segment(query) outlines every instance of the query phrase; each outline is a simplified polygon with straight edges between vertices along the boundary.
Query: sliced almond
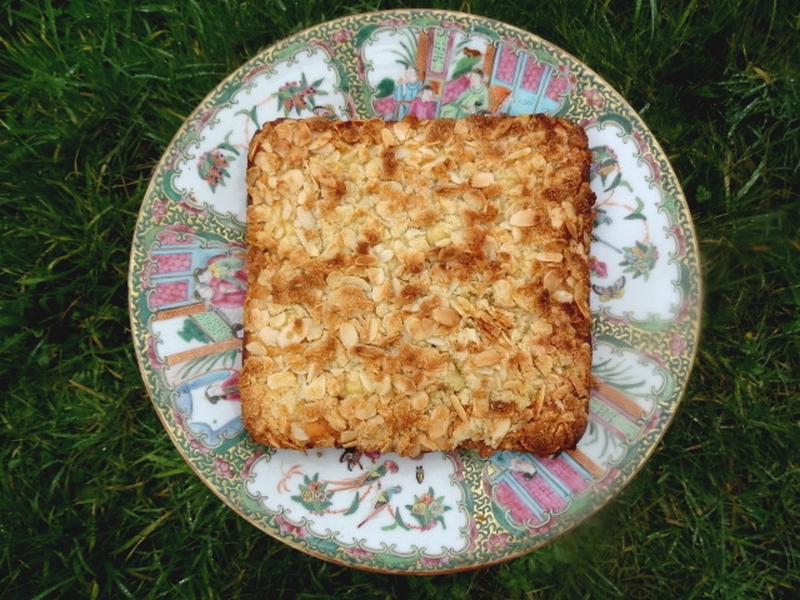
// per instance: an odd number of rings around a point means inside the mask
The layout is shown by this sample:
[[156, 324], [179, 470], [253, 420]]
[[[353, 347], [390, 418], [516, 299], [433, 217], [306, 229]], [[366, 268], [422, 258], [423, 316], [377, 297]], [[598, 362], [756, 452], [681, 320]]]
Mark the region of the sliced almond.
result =
[[491, 348], [481, 352], [471, 355], [470, 360], [475, 367], [482, 367], [492, 366], [499, 363], [503, 356], [503, 352], [495, 348]]
[[339, 339], [345, 348], [349, 349], [356, 345], [359, 341], [359, 336], [356, 327], [352, 324], [348, 322], [344, 322], [339, 327]]
[[431, 315], [436, 322], [447, 327], [454, 327], [460, 322], [461, 318], [460, 314], [455, 310], [449, 307], [438, 307], [432, 310]]
[[371, 254], [365, 255], [360, 255], [356, 257], [354, 261], [356, 265], [361, 266], [371, 266], [377, 264], [379, 261], [377, 257]]
[[557, 207], [550, 208], [548, 212], [552, 227], [555, 229], [560, 229], [564, 222], [566, 217], [566, 211], [560, 206], [555, 206]]
[[396, 374], [391, 377], [393, 386], [402, 394], [407, 395], [411, 395], [417, 391], [417, 387], [411, 379], [403, 375]]
[[473, 404], [472, 416], [478, 418], [486, 418], [489, 414], [490, 404], [488, 396], [487, 394], [473, 394], [473, 399], [472, 406]]
[[316, 181], [321, 185], [327, 187], [336, 187], [338, 182], [333, 172], [316, 162], [309, 162], [309, 171]]
[[394, 122], [393, 129], [394, 133], [398, 141], [405, 141], [408, 137], [411, 127], [407, 122], [402, 121]]
[[493, 173], [487, 172], [481, 172], [474, 175], [470, 178], [470, 185], [475, 188], [485, 188], [491, 186], [495, 181], [495, 177]]
[[333, 136], [333, 131], [327, 130], [318, 134], [308, 145], [308, 149], [312, 151], [318, 150], [323, 147], [330, 142]]
[[376, 404], [363, 402], [359, 404], [354, 412], [355, 416], [359, 419], [365, 421], [370, 419], [377, 414], [377, 408]]
[[304, 181], [304, 177], [302, 171], [299, 169], [291, 169], [283, 177], [283, 181], [285, 182], [290, 193], [296, 193], [302, 188]]
[[370, 345], [359, 344], [352, 347], [351, 351], [357, 356], [365, 360], [377, 360], [382, 358], [387, 354], [383, 349], [376, 346]]
[[429, 404], [430, 400], [429, 395], [424, 391], [420, 391], [413, 394], [410, 400], [411, 406], [414, 410], [421, 411], [427, 408]]
[[549, 270], [544, 276], [542, 282], [544, 287], [547, 291], [551, 293], [558, 289], [562, 283], [562, 279], [556, 270]]
[[310, 439], [309, 435], [306, 431], [300, 424], [296, 423], [291, 423], [291, 434], [294, 439], [300, 442], [306, 441]]
[[511, 426], [511, 418], [499, 418], [501, 419], [496, 419], [492, 425], [491, 436], [492, 445], [498, 444], [506, 435], [509, 431]]
[[317, 223], [316, 218], [313, 212], [302, 206], [297, 206], [297, 224], [301, 227], [310, 230], [316, 229]]
[[267, 379], [267, 384], [270, 389], [275, 390], [290, 388], [296, 386], [297, 382], [297, 377], [294, 373], [287, 371], [280, 371], [269, 375]]
[[261, 341], [265, 344], [269, 346], [274, 346], [278, 345], [278, 339], [279, 331], [272, 327], [266, 326], [261, 328], [258, 332], [258, 336]]
[[509, 222], [512, 226], [519, 227], [532, 227], [536, 221], [536, 210], [528, 208], [520, 210], [511, 215]]
[[568, 303], [574, 301], [574, 296], [571, 292], [564, 290], [557, 290], [553, 294], [553, 296], [558, 302], [563, 303]]
[[320, 400], [325, 397], [326, 383], [326, 378], [324, 374], [320, 374], [305, 386], [305, 398], [309, 400]]
[[391, 130], [385, 128], [381, 130], [381, 135], [384, 147], [392, 146], [396, 146], [399, 142]]
[[550, 262], [559, 263], [563, 261], [563, 255], [559, 252], [544, 251], [538, 252], [535, 256], [536, 260], [543, 262]]
[[438, 405], [432, 412], [430, 417], [431, 423], [428, 432], [429, 437], [434, 440], [443, 436], [446, 434], [450, 424], [450, 411], [446, 405]]
[[404, 326], [409, 335], [416, 340], [424, 340], [434, 335], [438, 324], [432, 318], [413, 316], [406, 319], [404, 323]]
[[463, 422], [468, 422], [468, 416], [459, 398], [456, 394], [450, 394], [450, 401], [453, 408], [459, 417]]

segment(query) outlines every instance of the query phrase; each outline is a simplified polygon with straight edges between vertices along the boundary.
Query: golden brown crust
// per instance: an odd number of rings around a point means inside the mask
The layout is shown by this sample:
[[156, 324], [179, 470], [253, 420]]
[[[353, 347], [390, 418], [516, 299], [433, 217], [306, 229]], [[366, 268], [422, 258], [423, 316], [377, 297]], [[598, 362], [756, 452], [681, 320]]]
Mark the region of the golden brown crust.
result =
[[593, 196], [588, 184], [589, 152], [584, 130], [564, 120], [537, 115], [514, 117], [470, 117], [466, 119], [337, 122], [324, 119], [283, 120], [265, 125], [254, 138], [249, 155], [247, 228], [249, 287], [245, 310], [245, 354], [240, 383], [244, 424], [257, 442], [281, 448], [347, 447], [412, 455], [423, 451], [474, 448], [484, 453], [502, 449], [548, 454], [574, 447], [587, 425], [591, 361], [588, 264]]

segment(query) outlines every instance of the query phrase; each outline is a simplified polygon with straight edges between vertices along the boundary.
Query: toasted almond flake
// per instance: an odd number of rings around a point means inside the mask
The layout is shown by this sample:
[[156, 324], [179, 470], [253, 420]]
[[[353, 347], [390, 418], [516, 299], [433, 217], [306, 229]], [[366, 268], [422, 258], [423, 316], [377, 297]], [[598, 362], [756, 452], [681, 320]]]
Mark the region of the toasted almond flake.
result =
[[369, 344], [373, 343], [377, 337], [380, 326], [380, 320], [375, 316], [371, 316], [368, 320], [366, 331], [365, 342]]
[[399, 143], [397, 139], [390, 129], [384, 128], [381, 131], [382, 140], [384, 146], [395, 146]]
[[537, 253], [535, 257], [537, 261], [544, 262], [551, 262], [558, 263], [563, 261], [563, 257], [562, 253], [558, 252], [543, 251]]
[[278, 340], [279, 330], [269, 326], [265, 326], [260, 329], [258, 333], [259, 339], [265, 344], [269, 346], [274, 346], [278, 345]]
[[434, 440], [445, 435], [450, 425], [450, 411], [448, 407], [440, 404], [431, 412], [431, 423], [428, 432], [429, 437]]
[[388, 374], [384, 374], [384, 375], [376, 387], [376, 392], [379, 396], [386, 397], [390, 392], [392, 387], [392, 383], [391, 378]]
[[365, 360], [375, 360], [383, 358], [386, 354], [386, 353], [383, 349], [376, 346], [370, 345], [359, 344], [352, 347], [352, 352], [357, 356]]
[[388, 313], [383, 317], [382, 322], [383, 328], [387, 335], [393, 335], [402, 331], [404, 326], [402, 311], [396, 310]]
[[341, 238], [344, 246], [351, 250], [355, 249], [358, 242], [358, 235], [353, 229], [349, 228], [345, 228], [341, 230]]
[[401, 394], [408, 395], [412, 394], [417, 391], [417, 387], [411, 379], [403, 375], [397, 374], [392, 376], [391, 380], [393, 385]]
[[375, 384], [371, 377], [367, 373], [362, 371], [363, 372], [359, 372], [359, 377], [363, 390], [367, 392], [367, 393], [371, 393], [375, 391]]
[[392, 295], [392, 287], [388, 284], [384, 284], [380, 285], [376, 285], [371, 291], [370, 295], [373, 302], [377, 304], [381, 303]]
[[473, 409], [472, 413], [473, 417], [482, 419], [489, 415], [490, 404], [488, 396], [485, 394], [481, 394], [473, 396]]
[[315, 228], [317, 224], [315, 216], [313, 212], [302, 206], [298, 206], [297, 211], [297, 222], [300, 227], [311, 230]]
[[359, 435], [358, 431], [354, 429], [342, 429], [339, 440], [342, 445], [347, 445], [356, 440]]
[[309, 145], [312, 139], [312, 132], [306, 123], [300, 123], [298, 126], [294, 127], [292, 134], [292, 142], [297, 146], [305, 147]]
[[557, 207], [550, 208], [548, 212], [552, 227], [555, 229], [560, 229], [564, 222], [566, 217], [566, 213], [564, 209], [560, 206], [555, 206]]
[[333, 132], [329, 130], [320, 133], [314, 137], [308, 145], [308, 149], [311, 151], [315, 151], [318, 150], [330, 142], [333, 136]]
[[536, 395], [536, 400], [534, 406], [534, 418], [538, 419], [541, 413], [543, 407], [546, 394], [546, 390], [545, 386], [541, 386], [538, 391]]
[[262, 357], [267, 355], [267, 351], [266, 347], [262, 344], [257, 342], [251, 342], [246, 344], [245, 348], [247, 352], [250, 356], [258, 357]]
[[309, 385], [318, 374], [319, 366], [316, 362], [312, 362], [308, 364], [308, 369], [306, 375], [306, 384]]
[[491, 434], [492, 444], [494, 445], [501, 441], [506, 436], [510, 429], [511, 425], [511, 418], [501, 418], [495, 420], [493, 424]]
[[331, 171], [317, 162], [309, 162], [309, 171], [316, 181], [321, 185], [327, 187], [335, 187], [337, 184], [337, 179]]
[[406, 319], [404, 323], [404, 326], [409, 335], [416, 340], [424, 340], [434, 335], [438, 324], [432, 318], [413, 316]]
[[377, 406], [373, 403], [360, 403], [357, 407], [354, 413], [357, 418], [365, 421], [370, 419], [377, 414]]
[[361, 255], [357, 257], [354, 261], [356, 265], [361, 266], [371, 266], [376, 264], [379, 262], [377, 257], [371, 254], [367, 255]]
[[556, 388], [552, 393], [552, 396], [555, 400], [560, 401], [568, 394], [573, 390], [571, 383], [567, 383]]
[[277, 138], [281, 140], [288, 141], [292, 140], [292, 130], [291, 126], [287, 123], [278, 123], [274, 128]]
[[359, 341], [359, 336], [356, 327], [349, 322], [342, 322], [339, 327], [339, 339], [345, 348], [349, 349], [356, 345]]
[[393, 124], [393, 129], [394, 133], [398, 141], [405, 141], [408, 137], [409, 133], [411, 129], [410, 125], [404, 121], [399, 121]]
[[283, 180], [286, 184], [289, 192], [292, 193], [298, 192], [302, 187], [304, 183], [304, 177], [302, 171], [298, 169], [291, 169], [283, 176]]
[[544, 287], [548, 292], [553, 293], [562, 283], [562, 279], [556, 270], [549, 270], [544, 276], [542, 282]]
[[284, 348], [292, 344], [300, 343], [305, 337], [308, 330], [307, 321], [299, 320], [295, 323], [291, 323], [284, 326], [279, 333], [277, 337], [276, 342], [279, 347]]
[[335, 151], [335, 147], [332, 143], [327, 143], [314, 150], [317, 155], [326, 156], [333, 155]]
[[476, 190], [465, 190], [462, 196], [462, 200], [471, 208], [482, 212], [486, 207], [487, 203], [486, 198], [484, 193]]
[[309, 383], [306, 385], [305, 394], [306, 399], [311, 400], [320, 400], [325, 396], [326, 378], [324, 374], [320, 374]]
[[528, 208], [520, 210], [511, 215], [509, 222], [512, 226], [519, 227], [531, 227], [535, 224], [536, 218], [536, 210]]
[[292, 423], [290, 427], [292, 437], [296, 440], [300, 442], [306, 441], [310, 438], [308, 434], [304, 428], [300, 424], [296, 423]]
[[267, 384], [270, 389], [275, 390], [279, 390], [294, 387], [297, 383], [297, 378], [294, 373], [286, 371], [280, 371], [282, 372], [271, 373], [267, 379]]
[[463, 422], [467, 422], [469, 418], [460, 400], [456, 394], [450, 394], [450, 401], [453, 408], [459, 417]]
[[445, 327], [452, 327], [456, 325], [460, 322], [461, 318], [460, 313], [449, 307], [437, 307], [431, 313], [434, 320]]
[[421, 411], [427, 408], [429, 404], [430, 400], [429, 395], [424, 391], [420, 391], [415, 393], [411, 396], [410, 401], [411, 406], [414, 410]]
[[532, 149], [529, 147], [524, 147], [508, 155], [507, 160], [511, 161], [515, 161], [521, 158], [528, 156], [532, 153]]
[[375, 253], [377, 258], [381, 263], [385, 263], [391, 260], [394, 256], [394, 252], [391, 249], [386, 248], [379, 250]]
[[485, 188], [491, 186], [495, 181], [495, 177], [493, 173], [487, 172], [483, 172], [473, 175], [470, 179], [470, 185], [475, 188]]
[[360, 277], [352, 276], [343, 276], [341, 279], [341, 284], [347, 286], [354, 286], [366, 292], [371, 290], [371, 286], [369, 282], [364, 279]]
[[556, 300], [561, 303], [568, 303], [574, 301], [574, 296], [571, 292], [564, 290], [556, 290], [553, 295]]
[[552, 371], [553, 365], [554, 363], [552, 357], [548, 354], [541, 354], [535, 359], [535, 363], [537, 367], [543, 375], [548, 376]]
[[503, 357], [503, 352], [495, 348], [491, 348], [472, 355], [470, 359], [473, 365], [480, 368], [498, 364]]

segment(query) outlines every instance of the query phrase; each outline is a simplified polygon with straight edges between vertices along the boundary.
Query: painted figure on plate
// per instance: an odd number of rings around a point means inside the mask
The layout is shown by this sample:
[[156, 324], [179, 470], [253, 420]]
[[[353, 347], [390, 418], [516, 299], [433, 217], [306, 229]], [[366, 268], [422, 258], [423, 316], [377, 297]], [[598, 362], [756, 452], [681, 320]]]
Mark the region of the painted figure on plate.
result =
[[472, 114], [478, 114], [490, 111], [489, 94], [489, 90], [485, 83], [483, 71], [479, 68], [474, 68], [468, 74], [469, 86], [454, 100], [444, 105], [441, 111], [441, 116], [447, 118], [462, 118]]
[[415, 116], [421, 119], [432, 119], [436, 117], [438, 104], [434, 98], [434, 92], [432, 86], [426, 84], [423, 87], [420, 95], [412, 100], [408, 108], [408, 114]]
[[225, 309], [239, 309], [243, 306], [247, 287], [247, 276], [242, 258], [238, 256], [217, 255], [209, 259], [205, 267], [199, 268], [195, 271], [195, 278], [197, 282], [196, 293], [200, 299], [211, 305]]
[[393, 95], [394, 99], [397, 104], [398, 118], [401, 119], [409, 113], [410, 106], [413, 100], [418, 97], [423, 87], [423, 83], [417, 68], [412, 65], [406, 68], [405, 72], [397, 81], [395, 85]]

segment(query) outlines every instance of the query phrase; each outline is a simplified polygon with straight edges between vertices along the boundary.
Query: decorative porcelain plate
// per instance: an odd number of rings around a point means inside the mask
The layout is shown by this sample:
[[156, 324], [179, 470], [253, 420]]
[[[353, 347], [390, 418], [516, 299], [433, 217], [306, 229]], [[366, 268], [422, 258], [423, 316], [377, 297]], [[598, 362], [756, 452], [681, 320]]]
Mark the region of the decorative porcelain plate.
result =
[[[451, 12], [412, 10], [372, 13], [342, 18], [305, 30], [261, 52], [221, 83], [192, 113], [169, 146], [146, 193], [133, 240], [129, 280], [133, 338], [143, 377], [156, 409], [176, 447], [211, 490], [243, 518], [292, 547], [339, 564], [394, 573], [439, 573], [488, 565], [535, 550], [584, 521], [617, 494], [641, 468], [663, 436], [679, 405], [695, 355], [700, 309], [700, 281], [696, 238], [681, 188], [660, 147], [635, 113], [613, 89], [577, 60], [534, 35], [493, 20]], [[334, 450], [312, 452], [284, 451], [253, 444], [243, 428], [237, 386], [242, 346], [242, 307], [246, 285], [243, 236], [246, 203], [245, 176], [248, 142], [261, 123], [277, 118], [322, 115], [343, 119], [460, 116], [478, 112], [492, 114], [548, 113], [569, 118], [586, 128], [594, 156], [590, 182], [597, 196], [591, 263], [594, 361], [590, 427], [576, 449], [550, 458], [505, 451], [485, 459], [472, 452], [430, 453], [416, 459]]]

